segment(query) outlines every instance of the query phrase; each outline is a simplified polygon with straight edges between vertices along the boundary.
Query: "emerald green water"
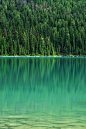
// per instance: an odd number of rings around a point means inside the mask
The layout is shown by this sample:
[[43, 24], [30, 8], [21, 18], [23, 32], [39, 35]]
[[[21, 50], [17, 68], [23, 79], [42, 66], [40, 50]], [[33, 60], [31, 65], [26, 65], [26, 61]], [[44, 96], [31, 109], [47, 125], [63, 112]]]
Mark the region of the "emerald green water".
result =
[[4, 58], [0, 58], [0, 129], [55, 129], [86, 129], [86, 58], [12, 58], [8, 58], [2, 57]]

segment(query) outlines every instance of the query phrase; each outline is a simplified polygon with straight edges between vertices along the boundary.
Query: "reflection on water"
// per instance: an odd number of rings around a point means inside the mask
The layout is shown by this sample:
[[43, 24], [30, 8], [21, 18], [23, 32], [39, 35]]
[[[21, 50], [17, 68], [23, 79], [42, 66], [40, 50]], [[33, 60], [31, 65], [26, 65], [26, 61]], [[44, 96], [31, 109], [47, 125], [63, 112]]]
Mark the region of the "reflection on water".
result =
[[55, 129], [53, 128], [60, 129], [77, 129], [75, 128], [82, 129], [86, 129], [86, 67], [85, 69], [86, 63], [86, 58], [0, 58], [0, 129], [8, 129], [6, 128], [13, 129], [31, 129], [29, 128], [36, 129]]

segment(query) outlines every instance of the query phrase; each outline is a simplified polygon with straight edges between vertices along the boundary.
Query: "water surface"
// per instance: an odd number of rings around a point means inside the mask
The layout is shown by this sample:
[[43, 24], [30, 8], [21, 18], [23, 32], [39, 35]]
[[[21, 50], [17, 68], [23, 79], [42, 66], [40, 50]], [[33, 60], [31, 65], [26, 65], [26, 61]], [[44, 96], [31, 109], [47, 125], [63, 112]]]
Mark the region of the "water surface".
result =
[[86, 58], [0, 58], [0, 129], [33, 129], [77, 129], [86, 129]]

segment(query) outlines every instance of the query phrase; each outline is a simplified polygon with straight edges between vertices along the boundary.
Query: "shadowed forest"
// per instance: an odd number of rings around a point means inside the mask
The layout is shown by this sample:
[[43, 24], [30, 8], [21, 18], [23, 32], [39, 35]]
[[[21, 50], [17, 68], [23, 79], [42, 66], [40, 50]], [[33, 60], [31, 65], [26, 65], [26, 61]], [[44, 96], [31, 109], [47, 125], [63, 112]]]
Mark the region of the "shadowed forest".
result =
[[69, 0], [71, 1], [65, 0], [32, 0], [34, 1], [26, 0], [0, 0], [0, 55], [27, 55], [31, 56], [32, 55], [41, 55], [45, 56], [54, 55], [86, 55], [86, 1], [84, 0], [80, 1], [76, 0]]

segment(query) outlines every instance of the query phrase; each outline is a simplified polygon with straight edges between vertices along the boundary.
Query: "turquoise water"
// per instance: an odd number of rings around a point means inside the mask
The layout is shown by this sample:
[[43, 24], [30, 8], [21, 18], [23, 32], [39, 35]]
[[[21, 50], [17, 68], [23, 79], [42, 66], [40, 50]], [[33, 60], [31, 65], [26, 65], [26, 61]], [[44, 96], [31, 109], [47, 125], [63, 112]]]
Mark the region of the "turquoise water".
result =
[[86, 129], [86, 58], [9, 58], [11, 57], [7, 58], [3, 57], [5, 58], [0, 58], [0, 129], [55, 129]]

